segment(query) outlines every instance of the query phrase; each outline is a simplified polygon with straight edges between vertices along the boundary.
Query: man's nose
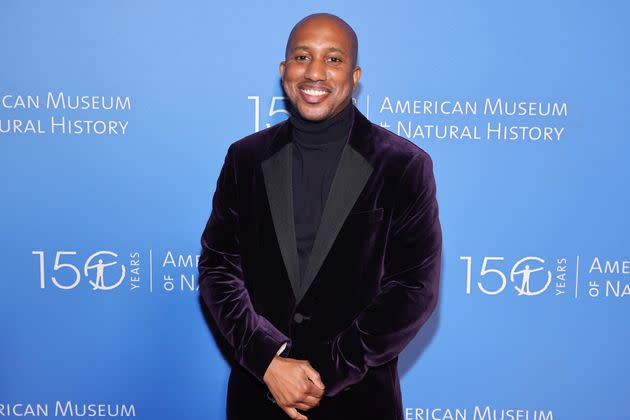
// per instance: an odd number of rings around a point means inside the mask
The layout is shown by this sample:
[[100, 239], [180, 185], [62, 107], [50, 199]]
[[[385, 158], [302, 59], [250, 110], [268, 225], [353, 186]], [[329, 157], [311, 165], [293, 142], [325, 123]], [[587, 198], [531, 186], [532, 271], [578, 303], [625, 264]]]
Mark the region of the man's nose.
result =
[[305, 72], [305, 78], [312, 81], [318, 81], [326, 79], [326, 72], [325, 63], [320, 60], [311, 60], [308, 65]]

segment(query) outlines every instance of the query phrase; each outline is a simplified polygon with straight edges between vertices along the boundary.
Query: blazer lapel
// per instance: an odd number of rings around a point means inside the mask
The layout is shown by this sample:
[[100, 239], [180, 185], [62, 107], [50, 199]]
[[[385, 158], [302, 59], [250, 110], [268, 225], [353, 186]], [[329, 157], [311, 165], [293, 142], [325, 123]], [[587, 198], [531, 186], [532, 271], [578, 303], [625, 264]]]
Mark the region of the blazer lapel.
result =
[[288, 142], [277, 152], [261, 164], [271, 213], [274, 227], [285, 266], [296, 301], [299, 294], [299, 269], [295, 231], [293, 201], [292, 184], [292, 143]]
[[292, 174], [293, 144], [290, 140], [290, 129], [286, 122], [278, 137], [273, 140], [275, 152], [267, 159], [261, 163], [268, 200], [274, 226], [280, 249], [297, 305], [304, 296], [314, 280], [331, 248], [346, 218], [364, 187], [373, 170], [370, 164], [352, 145], [358, 146], [364, 141], [365, 127], [369, 127], [369, 122], [355, 109], [355, 118], [349, 138], [342, 152], [332, 183], [304, 275], [300, 282], [294, 219], [292, 184]]
[[319, 226], [298, 295], [296, 299], [298, 303], [306, 293], [322, 265], [344, 222], [373, 170], [372, 166], [357, 152], [347, 143], [344, 148], [332, 182], [331, 189], [328, 195]]

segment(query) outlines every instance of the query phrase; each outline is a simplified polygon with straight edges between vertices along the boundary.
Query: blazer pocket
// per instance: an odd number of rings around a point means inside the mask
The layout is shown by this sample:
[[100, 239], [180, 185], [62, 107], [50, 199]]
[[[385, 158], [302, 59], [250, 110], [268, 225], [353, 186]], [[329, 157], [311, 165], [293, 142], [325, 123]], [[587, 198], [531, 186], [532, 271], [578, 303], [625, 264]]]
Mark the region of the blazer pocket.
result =
[[377, 208], [375, 209], [357, 212], [353, 212], [349, 213], [347, 217], [347, 221], [367, 222], [365, 223], [382, 221], [383, 217], [384, 209], [382, 208]]

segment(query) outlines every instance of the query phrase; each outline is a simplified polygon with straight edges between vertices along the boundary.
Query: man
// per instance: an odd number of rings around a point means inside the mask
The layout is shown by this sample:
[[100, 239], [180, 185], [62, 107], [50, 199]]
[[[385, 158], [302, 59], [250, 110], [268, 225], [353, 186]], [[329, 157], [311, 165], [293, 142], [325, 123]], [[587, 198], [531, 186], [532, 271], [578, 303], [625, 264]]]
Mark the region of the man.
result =
[[314, 14], [298, 22], [288, 38], [285, 61], [280, 64], [281, 83], [292, 107], [289, 120], [237, 141], [229, 147], [213, 199], [213, 209], [202, 236], [199, 283], [201, 294], [219, 329], [233, 350], [235, 360], [228, 386], [227, 414], [229, 419], [403, 419], [397, 363], [398, 356], [433, 311], [437, 301], [441, 254], [441, 232], [431, 158], [415, 144], [369, 122], [351, 103], [351, 94], [357, 87], [362, 71], [357, 65], [358, 39], [349, 24], [330, 14]]

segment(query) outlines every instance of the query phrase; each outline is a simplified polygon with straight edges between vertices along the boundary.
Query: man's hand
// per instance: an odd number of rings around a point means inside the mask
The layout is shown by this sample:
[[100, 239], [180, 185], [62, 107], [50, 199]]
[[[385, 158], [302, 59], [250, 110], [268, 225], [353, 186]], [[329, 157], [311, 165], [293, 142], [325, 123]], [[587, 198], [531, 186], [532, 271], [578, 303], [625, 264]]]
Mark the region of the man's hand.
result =
[[308, 361], [275, 356], [265, 372], [263, 379], [279, 407], [283, 409], [291, 419], [302, 420], [307, 420], [307, 417], [297, 411], [297, 409], [304, 410], [308, 410], [318, 405], [324, 393], [324, 385], [321, 380], [319, 373], [312, 367]]

